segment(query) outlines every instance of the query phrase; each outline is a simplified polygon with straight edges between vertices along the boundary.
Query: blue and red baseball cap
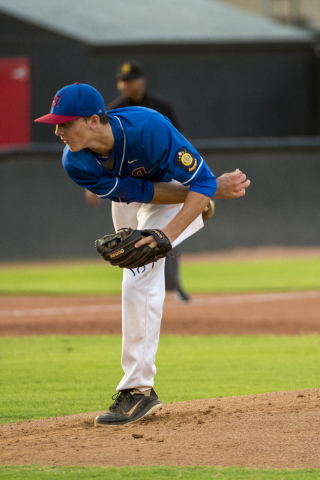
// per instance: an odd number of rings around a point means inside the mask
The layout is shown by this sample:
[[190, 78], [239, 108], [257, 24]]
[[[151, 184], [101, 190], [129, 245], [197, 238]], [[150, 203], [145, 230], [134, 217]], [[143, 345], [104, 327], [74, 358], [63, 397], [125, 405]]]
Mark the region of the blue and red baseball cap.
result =
[[57, 124], [66, 123], [84, 116], [90, 116], [95, 114], [99, 115], [105, 113], [105, 107], [103, 98], [97, 90], [91, 86], [86, 84], [75, 83], [75, 84], [67, 86], [58, 91], [53, 100], [50, 113], [41, 117], [36, 119], [35, 122], [50, 124]]

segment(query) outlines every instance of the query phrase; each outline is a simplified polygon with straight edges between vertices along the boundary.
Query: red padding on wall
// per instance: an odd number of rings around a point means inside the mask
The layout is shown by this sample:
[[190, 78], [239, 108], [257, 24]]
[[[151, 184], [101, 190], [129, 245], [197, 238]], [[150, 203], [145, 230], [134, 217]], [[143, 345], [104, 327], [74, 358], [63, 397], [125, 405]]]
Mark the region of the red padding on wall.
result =
[[29, 58], [0, 58], [0, 146], [9, 145], [15, 145], [28, 144], [31, 140], [30, 89], [31, 64]]

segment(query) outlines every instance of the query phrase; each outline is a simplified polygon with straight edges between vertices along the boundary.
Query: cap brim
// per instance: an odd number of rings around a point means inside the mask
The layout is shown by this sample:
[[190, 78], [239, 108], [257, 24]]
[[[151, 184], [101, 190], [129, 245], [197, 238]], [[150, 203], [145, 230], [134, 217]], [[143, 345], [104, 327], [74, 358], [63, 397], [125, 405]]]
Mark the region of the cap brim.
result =
[[82, 117], [80, 116], [68, 116], [58, 115], [50, 113], [44, 116], [38, 118], [33, 121], [43, 123], [50, 124], [59, 124], [66, 123]]

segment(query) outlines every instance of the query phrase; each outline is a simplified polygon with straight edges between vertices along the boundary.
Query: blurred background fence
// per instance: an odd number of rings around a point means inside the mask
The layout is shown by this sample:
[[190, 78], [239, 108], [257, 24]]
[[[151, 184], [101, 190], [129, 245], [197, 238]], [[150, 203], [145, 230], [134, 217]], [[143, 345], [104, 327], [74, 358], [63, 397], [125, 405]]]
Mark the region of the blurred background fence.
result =
[[[252, 181], [246, 197], [238, 200], [217, 200], [215, 217], [205, 223], [205, 228], [182, 244], [182, 250], [187, 252], [265, 245], [319, 245], [320, 231], [319, 191], [320, 171], [320, 139], [314, 139], [310, 145], [310, 139], [298, 138], [290, 145], [288, 139], [247, 139], [193, 141], [216, 176], [240, 167]], [[53, 151], [58, 148], [53, 144], [51, 152], [46, 145], [30, 151], [2, 154], [0, 164], [0, 174], [2, 181], [0, 193], [0, 221], [1, 227], [0, 260], [97, 257], [93, 240], [113, 231], [111, 216], [111, 203], [107, 199], [100, 208], [94, 209], [85, 202], [84, 191], [71, 181], [65, 173], [61, 164], [61, 153]]]

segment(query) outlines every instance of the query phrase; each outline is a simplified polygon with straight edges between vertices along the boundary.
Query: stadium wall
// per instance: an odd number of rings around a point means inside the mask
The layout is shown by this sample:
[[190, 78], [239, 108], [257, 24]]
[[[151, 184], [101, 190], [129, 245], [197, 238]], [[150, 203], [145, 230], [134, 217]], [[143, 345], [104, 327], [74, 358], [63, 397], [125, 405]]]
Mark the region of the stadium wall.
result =
[[[294, 144], [290, 146], [276, 146], [266, 140], [259, 145], [256, 141], [249, 146], [240, 142], [227, 147], [222, 144], [196, 146], [216, 175], [239, 168], [251, 179], [252, 183], [245, 197], [237, 200], [217, 200], [215, 217], [205, 224], [205, 228], [182, 244], [182, 250], [190, 252], [267, 245], [319, 245], [320, 229], [319, 192], [320, 170], [320, 140], [308, 146]], [[93, 240], [113, 231], [111, 216], [111, 203], [106, 200], [100, 208], [94, 209], [86, 203], [83, 190], [70, 180], [61, 166], [60, 146], [49, 151], [40, 148], [25, 152], [3, 152], [0, 156], [0, 175], [2, 179], [0, 219], [1, 228], [0, 245], [0, 261], [71, 258], [97, 257]]]

